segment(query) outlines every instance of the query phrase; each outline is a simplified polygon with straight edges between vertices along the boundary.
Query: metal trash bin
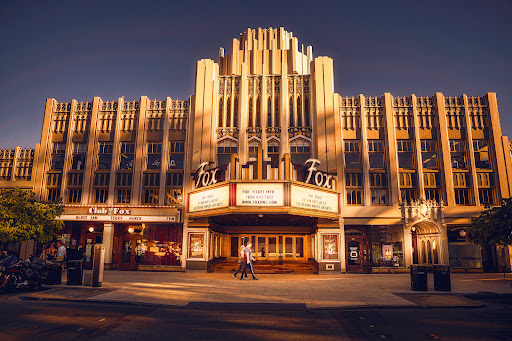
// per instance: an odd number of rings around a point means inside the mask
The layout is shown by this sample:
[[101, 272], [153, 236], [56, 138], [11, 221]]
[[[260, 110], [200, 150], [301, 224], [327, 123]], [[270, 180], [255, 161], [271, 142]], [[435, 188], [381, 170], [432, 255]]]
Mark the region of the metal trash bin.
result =
[[450, 267], [451, 266], [445, 265], [434, 265], [433, 271], [434, 277], [434, 289], [437, 291], [451, 291]]
[[411, 290], [416, 291], [428, 291], [427, 270], [426, 266], [420, 265], [411, 265], [410, 267], [411, 283]]
[[83, 261], [79, 260], [69, 260], [67, 266], [67, 285], [82, 285], [83, 271]]
[[62, 281], [62, 266], [58, 264], [54, 264], [52, 268], [48, 271], [45, 282], [46, 285], [60, 285]]

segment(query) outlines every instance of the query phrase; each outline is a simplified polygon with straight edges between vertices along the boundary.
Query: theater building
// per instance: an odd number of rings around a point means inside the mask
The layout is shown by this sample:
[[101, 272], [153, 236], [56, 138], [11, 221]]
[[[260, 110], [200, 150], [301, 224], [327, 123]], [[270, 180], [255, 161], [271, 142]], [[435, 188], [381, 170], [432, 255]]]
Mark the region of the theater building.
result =
[[445, 97], [441, 92], [429, 97], [394, 97], [388, 92], [379, 97], [347, 97], [334, 92], [333, 59], [313, 56], [312, 47], [303, 47], [290, 31], [271, 29], [249, 29], [233, 40], [229, 55], [221, 47], [217, 62], [207, 59], [197, 61], [194, 93], [188, 100], [151, 100], [144, 96], [134, 101], [93, 99], [88, 102], [46, 100], [41, 142], [35, 149], [0, 150], [0, 186], [31, 188], [42, 201], [62, 197], [65, 204], [63, 241], [71, 247], [81, 244], [88, 250], [99, 241], [106, 247], [105, 265], [118, 269], [156, 270], [177, 268], [206, 271], [215, 259], [236, 260], [240, 244], [251, 240], [254, 252], [259, 261], [315, 262], [320, 273], [405, 271], [410, 264], [448, 264], [461, 271], [480, 271], [501, 265], [510, 267], [509, 248], [492, 247], [483, 249], [468, 242], [464, 228], [488, 205], [495, 205], [512, 195], [512, 168], [510, 140], [502, 135], [495, 92], [476, 96]]

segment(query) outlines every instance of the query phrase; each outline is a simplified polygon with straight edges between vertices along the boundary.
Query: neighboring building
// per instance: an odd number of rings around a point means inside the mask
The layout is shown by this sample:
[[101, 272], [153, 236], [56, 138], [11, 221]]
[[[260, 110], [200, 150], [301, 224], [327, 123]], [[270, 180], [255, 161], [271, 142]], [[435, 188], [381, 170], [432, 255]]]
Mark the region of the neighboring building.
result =
[[33, 188], [39, 198], [50, 201], [62, 196], [65, 204], [63, 240], [71, 246], [82, 244], [89, 250], [94, 242], [105, 244], [107, 265], [119, 269], [152, 269], [163, 266], [178, 266], [193, 270], [206, 270], [213, 258], [237, 259], [239, 244], [250, 241], [259, 260], [307, 261], [314, 258], [321, 273], [404, 271], [411, 263], [450, 264], [455, 268], [477, 271], [497, 265], [496, 247], [483, 250], [467, 241], [464, 229], [487, 205], [495, 205], [512, 194], [512, 165], [510, 140], [502, 135], [495, 92], [479, 97], [445, 97], [440, 92], [431, 97], [393, 97], [389, 92], [379, 97], [343, 97], [334, 92], [333, 61], [327, 57], [313, 58], [311, 45], [305, 49], [289, 31], [270, 29], [247, 30], [232, 42], [230, 55], [220, 48], [218, 64], [211, 60], [197, 61], [195, 91], [189, 100], [150, 100], [144, 96], [138, 101], [104, 101], [97, 96], [90, 102], [59, 103], [53, 99], [47, 99], [41, 142], [34, 150], [0, 150], [0, 187]]

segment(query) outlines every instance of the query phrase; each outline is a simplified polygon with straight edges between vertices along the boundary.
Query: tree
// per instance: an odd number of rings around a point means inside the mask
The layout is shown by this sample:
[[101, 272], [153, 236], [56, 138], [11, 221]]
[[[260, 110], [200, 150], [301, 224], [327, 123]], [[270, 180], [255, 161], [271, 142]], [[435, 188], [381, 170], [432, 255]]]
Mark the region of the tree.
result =
[[18, 187], [13, 189], [0, 189], [0, 244], [32, 239], [44, 243], [53, 240], [64, 225], [62, 221], [55, 220], [55, 218], [61, 215], [64, 209], [63, 205], [60, 199], [56, 202], [39, 202], [34, 198], [35, 194], [31, 191], [23, 190]]
[[502, 245], [512, 245], [512, 198], [502, 200], [502, 205], [485, 209], [478, 218], [473, 218], [472, 223], [466, 230], [467, 235], [472, 242], [481, 246], [485, 246], [497, 244]]

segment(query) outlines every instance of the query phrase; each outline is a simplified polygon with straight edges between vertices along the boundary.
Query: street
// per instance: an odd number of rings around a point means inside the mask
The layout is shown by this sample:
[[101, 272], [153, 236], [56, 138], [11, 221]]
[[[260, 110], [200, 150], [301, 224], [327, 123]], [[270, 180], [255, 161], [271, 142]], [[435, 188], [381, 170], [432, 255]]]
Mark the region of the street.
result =
[[305, 305], [297, 304], [204, 303], [196, 302], [181, 308], [138, 304], [40, 300], [21, 300], [28, 293], [1, 293], [0, 298], [0, 320], [0, 340], [206, 340], [384, 340], [512, 340], [511, 295], [480, 295], [478, 302], [486, 306], [458, 308], [401, 307], [342, 309], [307, 309]]

